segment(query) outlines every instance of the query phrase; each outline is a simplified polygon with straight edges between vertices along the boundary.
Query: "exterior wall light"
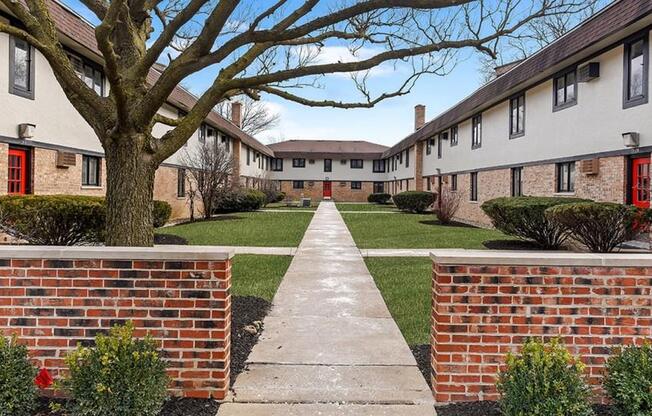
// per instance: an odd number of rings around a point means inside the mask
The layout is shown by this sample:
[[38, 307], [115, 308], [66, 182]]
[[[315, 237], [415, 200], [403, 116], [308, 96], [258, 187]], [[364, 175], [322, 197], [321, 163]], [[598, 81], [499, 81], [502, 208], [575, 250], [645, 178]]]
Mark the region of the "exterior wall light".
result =
[[622, 134], [623, 142], [623, 143], [625, 147], [638, 147], [639, 145], [639, 133], [637, 132], [627, 132]]
[[28, 123], [23, 123], [18, 125], [18, 137], [21, 139], [26, 139], [34, 137], [34, 136], [36, 125]]

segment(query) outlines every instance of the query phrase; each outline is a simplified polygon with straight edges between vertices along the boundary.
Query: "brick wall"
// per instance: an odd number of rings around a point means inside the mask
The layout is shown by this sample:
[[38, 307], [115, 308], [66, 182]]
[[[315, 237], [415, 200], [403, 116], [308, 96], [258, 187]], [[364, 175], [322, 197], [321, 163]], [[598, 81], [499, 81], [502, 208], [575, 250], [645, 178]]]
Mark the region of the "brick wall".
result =
[[432, 387], [436, 401], [441, 403], [475, 400], [492, 400], [498, 398], [494, 385], [495, 377], [508, 351], [516, 351], [528, 336], [560, 337], [574, 354], [580, 355], [587, 366], [587, 375], [598, 394], [602, 371], [611, 347], [634, 343], [640, 344], [652, 335], [652, 254], [617, 254], [537, 253], [442, 250], [433, 252], [432, 360]]
[[46, 368], [56, 375], [64, 368], [63, 357], [79, 343], [89, 344], [95, 335], [115, 325], [131, 320], [137, 329], [136, 336], [142, 336], [149, 332], [159, 343], [168, 362], [172, 393], [189, 397], [212, 397], [223, 400], [229, 388], [231, 302], [231, 254], [215, 252], [208, 248], [194, 247], [121, 248], [47, 247], [13, 247], [0, 247], [0, 330], [7, 334], [16, 334], [29, 348], [31, 356], [39, 366]]
[[[333, 201], [356, 202], [367, 202], [367, 198], [373, 191], [373, 182], [362, 182], [362, 189], [358, 190], [351, 189], [351, 181], [331, 181], [332, 197]], [[280, 181], [280, 188], [286, 195], [289, 199], [297, 200], [303, 197], [310, 198], [314, 201], [321, 201], [323, 198], [323, 181], [304, 181], [304, 189], [293, 189], [293, 181]]]

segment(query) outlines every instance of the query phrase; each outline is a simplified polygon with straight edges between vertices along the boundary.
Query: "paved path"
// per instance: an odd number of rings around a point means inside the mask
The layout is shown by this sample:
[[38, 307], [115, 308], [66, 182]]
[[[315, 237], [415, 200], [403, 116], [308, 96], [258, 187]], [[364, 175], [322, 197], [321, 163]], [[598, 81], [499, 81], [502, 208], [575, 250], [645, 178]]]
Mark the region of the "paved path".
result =
[[217, 416], [300, 416], [323, 415], [378, 416], [391, 415], [414, 416], [434, 416], [435, 412], [431, 391], [416, 366], [415, 361], [364, 263], [363, 259], [334, 204], [324, 201], [317, 211], [274, 299], [274, 306], [264, 322], [266, 329], [249, 357], [249, 371], [241, 374], [235, 384], [229, 402], [221, 406]]

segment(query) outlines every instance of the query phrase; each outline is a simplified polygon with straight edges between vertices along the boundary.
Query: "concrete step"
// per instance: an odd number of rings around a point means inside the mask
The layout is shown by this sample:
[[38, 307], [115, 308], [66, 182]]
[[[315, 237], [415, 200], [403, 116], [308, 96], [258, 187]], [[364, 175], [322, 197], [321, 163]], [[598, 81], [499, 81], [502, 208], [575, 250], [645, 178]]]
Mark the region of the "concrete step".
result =
[[227, 403], [221, 406], [217, 416], [436, 416], [436, 412], [433, 405], [371, 405], [349, 404], [249, 404]]

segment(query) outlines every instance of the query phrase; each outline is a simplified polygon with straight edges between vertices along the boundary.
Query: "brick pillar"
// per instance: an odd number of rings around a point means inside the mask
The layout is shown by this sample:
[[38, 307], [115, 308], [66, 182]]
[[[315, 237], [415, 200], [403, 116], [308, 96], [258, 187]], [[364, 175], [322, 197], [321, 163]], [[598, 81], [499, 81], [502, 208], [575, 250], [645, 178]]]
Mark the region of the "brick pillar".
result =
[[421, 129], [425, 124], [426, 107], [423, 105], [416, 105], [415, 108], [415, 131]]
[[240, 185], [240, 174], [241, 152], [241, 142], [238, 138], [233, 138], [233, 144], [232, 148], [233, 160], [234, 165], [233, 168], [232, 180], [235, 185]]
[[423, 180], [423, 154], [424, 142], [420, 141], [415, 144], [415, 178], [414, 176], [415, 183], [415, 187], [416, 191], [424, 191]]
[[232, 123], [236, 125], [239, 128], [243, 127], [242, 126], [242, 105], [240, 102], [236, 101], [232, 103], [231, 107], [231, 119]]
[[64, 356], [79, 343], [90, 344], [98, 333], [106, 333], [112, 326], [132, 321], [136, 329], [135, 335], [141, 337], [148, 333], [158, 342], [168, 363], [171, 393], [188, 397], [224, 399], [228, 392], [230, 372], [231, 282], [231, 254], [176, 246], [148, 248], [48, 247], [0, 246], [0, 330], [7, 335], [15, 334], [28, 346], [31, 356], [38, 366], [46, 368], [56, 377], [65, 369]]

